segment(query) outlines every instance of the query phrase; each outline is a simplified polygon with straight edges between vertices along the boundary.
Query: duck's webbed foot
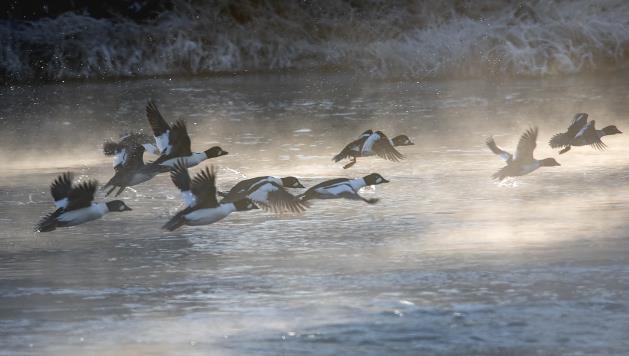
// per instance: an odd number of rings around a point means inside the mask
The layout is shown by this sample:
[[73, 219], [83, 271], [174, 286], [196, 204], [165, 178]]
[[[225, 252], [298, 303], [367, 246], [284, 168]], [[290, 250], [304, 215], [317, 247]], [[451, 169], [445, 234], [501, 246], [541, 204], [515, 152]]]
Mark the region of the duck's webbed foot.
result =
[[116, 186], [112, 186], [110, 190], [106, 192], [106, 195], [104, 196], [109, 196], [116, 188]]
[[571, 146], [568, 146], [563, 149], [559, 151], [559, 154], [562, 154], [568, 152], [571, 148]]
[[355, 157], [352, 157], [351, 161], [347, 164], [343, 166], [343, 169], [347, 169], [351, 167], [356, 164], [357, 161]]
[[120, 195], [126, 188], [126, 186], [121, 186], [118, 191], [115, 195], [116, 197]]

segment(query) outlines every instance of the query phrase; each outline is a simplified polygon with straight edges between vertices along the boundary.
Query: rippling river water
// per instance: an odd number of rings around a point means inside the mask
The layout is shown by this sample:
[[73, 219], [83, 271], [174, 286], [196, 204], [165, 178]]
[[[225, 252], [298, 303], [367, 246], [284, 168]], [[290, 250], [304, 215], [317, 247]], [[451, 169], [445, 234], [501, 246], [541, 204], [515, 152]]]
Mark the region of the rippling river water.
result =
[[[546, 145], [551, 135], [565, 129], [575, 112], [588, 112], [599, 128], [613, 123], [627, 133], [629, 88], [625, 72], [599, 77], [553, 78], [549, 80], [409, 82], [368, 81], [339, 75], [271, 75], [48, 85], [2, 88], [0, 99], [0, 282], [0, 353], [13, 354], [261, 354], [545, 354], [621, 354], [629, 352], [629, 232], [625, 225], [629, 210], [629, 139], [626, 134], [606, 137], [607, 152], [581, 146], [560, 157]], [[159, 228], [182, 204], [167, 174], [125, 192], [121, 197], [135, 210], [76, 227], [45, 234], [31, 233], [33, 223], [53, 208], [47, 186], [61, 171], [70, 170], [105, 182], [112, 174], [111, 161], [99, 153], [103, 140], [129, 130], [148, 129], [143, 107], [153, 97], [168, 120], [186, 119], [195, 150], [219, 144], [231, 154], [205, 163], [219, 166], [218, 186], [227, 188], [245, 175], [296, 175], [307, 187], [327, 178], [360, 176], [377, 171], [392, 182], [362, 193], [382, 200], [374, 206], [352, 201], [318, 201], [302, 216], [277, 217], [263, 212], [236, 213], [215, 225], [183, 228], [170, 234]], [[498, 185], [489, 178], [503, 163], [484, 146], [486, 136], [493, 134], [499, 145], [512, 151], [521, 133], [532, 124], [541, 127], [536, 157], [555, 157], [563, 166], [544, 169]], [[417, 145], [401, 148], [407, 159], [399, 163], [365, 158], [348, 171], [330, 162], [333, 155], [366, 128], [379, 128], [391, 136], [404, 133], [412, 137]]]

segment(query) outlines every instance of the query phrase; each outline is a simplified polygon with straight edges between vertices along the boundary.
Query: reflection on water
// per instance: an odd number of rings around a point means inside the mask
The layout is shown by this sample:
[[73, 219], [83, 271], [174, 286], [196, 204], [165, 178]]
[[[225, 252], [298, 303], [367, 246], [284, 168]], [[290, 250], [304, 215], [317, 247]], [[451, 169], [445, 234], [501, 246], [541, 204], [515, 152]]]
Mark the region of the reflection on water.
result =
[[[559, 157], [545, 143], [553, 133], [563, 130], [575, 112], [587, 112], [601, 125], [629, 126], [624, 113], [627, 88], [619, 76], [595, 80], [584, 78], [500, 83], [476, 81], [432, 82], [360, 82], [353, 78], [301, 76], [160, 80], [2, 89], [0, 100], [2, 162], [7, 168], [0, 177], [0, 334], [5, 352], [79, 354], [90, 352], [121, 354], [180, 352], [185, 354], [302, 353], [455, 353], [502, 354], [620, 353], [627, 350], [629, 278], [627, 229], [629, 145], [625, 134], [604, 138], [610, 149], [604, 153], [581, 147]], [[147, 128], [142, 108], [149, 97], [155, 98], [166, 117], [187, 119], [195, 149], [219, 143], [231, 154], [212, 161], [219, 166], [219, 186], [227, 188], [243, 176], [296, 174], [307, 187], [334, 176], [359, 176], [376, 171], [393, 182], [364, 192], [365, 196], [382, 198], [377, 206], [347, 201], [318, 201], [303, 216], [275, 217], [264, 212], [236, 213], [214, 226], [184, 228], [169, 234], [159, 228], [181, 205], [177, 192], [165, 174], [122, 195], [134, 212], [47, 234], [32, 234], [31, 225], [52, 208], [47, 184], [66, 168], [105, 181], [111, 173], [110, 162], [98, 152], [103, 139], [131, 129]], [[520, 133], [531, 124], [541, 126], [537, 157], [555, 156], [562, 165], [497, 185], [488, 177], [503, 164], [484, 147], [484, 137], [493, 133], [501, 146], [512, 150]], [[345, 142], [370, 127], [411, 135], [418, 145], [401, 149], [408, 159], [399, 164], [373, 159], [363, 160], [346, 172], [329, 160]]]

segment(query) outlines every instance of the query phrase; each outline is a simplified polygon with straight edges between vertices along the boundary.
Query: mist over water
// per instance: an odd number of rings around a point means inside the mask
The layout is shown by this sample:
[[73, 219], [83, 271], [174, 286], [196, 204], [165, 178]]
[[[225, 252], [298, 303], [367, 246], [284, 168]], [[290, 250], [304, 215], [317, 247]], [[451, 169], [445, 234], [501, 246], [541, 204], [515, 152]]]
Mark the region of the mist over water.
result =
[[164, 10], [153, 18], [140, 23], [127, 18], [96, 19], [83, 13], [66, 13], [58, 17], [22, 22], [0, 21], [0, 73], [9, 81], [126, 77], [280, 70], [339, 70], [376, 78], [435, 78], [502, 76], [535, 76], [603, 71], [625, 66], [629, 45], [629, 3], [623, 0], [522, 1], [360, 1], [327, 0], [312, 2], [249, 1], [209, 3], [174, 0], [172, 10]]
[[[607, 152], [579, 146], [559, 157], [546, 143], [554, 133], [564, 130], [575, 112], [588, 112], [599, 128], [612, 123], [627, 132], [626, 104], [629, 94], [625, 71], [604, 75], [544, 79], [404, 81], [359, 79], [352, 75], [301, 74], [203, 78], [153, 79], [104, 83], [74, 83], [2, 87], [0, 94], [0, 148], [2, 152], [0, 180], [0, 331], [4, 351], [10, 354], [135, 354], [139, 353], [226, 354], [379, 354], [392, 352], [406, 354], [621, 354], [627, 350], [629, 279], [627, 228], [629, 147], [627, 135], [606, 136]], [[104, 182], [112, 175], [111, 161], [100, 153], [103, 140], [133, 130], [148, 129], [143, 106], [153, 97], [167, 120], [182, 118], [187, 121], [194, 148], [199, 151], [218, 144], [231, 154], [203, 163], [219, 166], [218, 187], [226, 189], [244, 176], [295, 175], [308, 187], [330, 177], [356, 177], [377, 171], [392, 182], [363, 192], [364, 196], [381, 198], [376, 206], [350, 201], [318, 201], [302, 216], [277, 217], [260, 211], [237, 213], [212, 226], [187, 227], [169, 234], [159, 227], [181, 207], [179, 195], [166, 174], [128, 190], [121, 196], [134, 211], [47, 234], [33, 234], [30, 227], [53, 207], [47, 187], [54, 177], [67, 169]], [[536, 158], [555, 157], [562, 165], [499, 184], [489, 178], [503, 163], [484, 146], [485, 137], [493, 134], [499, 146], [513, 151], [520, 134], [533, 124], [540, 127]], [[381, 129], [389, 135], [408, 134], [417, 145], [401, 148], [407, 159], [397, 164], [374, 158], [361, 160], [348, 171], [330, 161], [343, 145], [367, 128]]]

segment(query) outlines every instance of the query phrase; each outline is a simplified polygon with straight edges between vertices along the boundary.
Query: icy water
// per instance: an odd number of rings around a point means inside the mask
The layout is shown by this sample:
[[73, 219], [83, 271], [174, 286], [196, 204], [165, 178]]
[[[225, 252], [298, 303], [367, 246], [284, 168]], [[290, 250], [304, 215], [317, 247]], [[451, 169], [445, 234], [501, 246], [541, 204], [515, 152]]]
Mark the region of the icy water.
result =
[[[230, 355], [243, 354], [350, 354], [528, 355], [629, 354], [629, 231], [625, 225], [629, 210], [629, 136], [607, 136], [605, 153], [581, 146], [560, 157], [545, 144], [552, 134], [564, 130], [575, 112], [588, 112], [600, 128], [611, 123], [628, 132], [629, 83], [625, 72], [599, 77], [552, 78], [547, 80], [410, 82], [369, 81], [337, 75], [273, 75], [195, 79], [163, 79], [106, 83], [70, 83], [32, 87], [4, 87], [0, 93], [0, 143], [2, 170], [0, 182], [0, 353], [33, 355], [134, 354]], [[277, 217], [260, 211], [236, 213], [215, 225], [184, 228], [169, 234], [159, 227], [182, 206], [177, 192], [166, 174], [121, 195], [134, 210], [76, 227], [43, 234], [30, 232], [34, 223], [52, 208], [47, 185], [65, 169], [105, 181], [112, 175], [111, 162], [99, 152], [104, 139], [132, 129], [148, 129], [143, 110], [147, 99], [154, 98], [167, 119], [185, 118], [196, 150], [219, 144], [231, 154], [211, 161], [219, 167], [218, 186], [227, 188], [243, 176], [296, 175], [307, 187], [327, 178], [380, 173], [392, 183], [364, 191], [364, 196], [381, 198], [376, 206], [350, 201], [318, 201], [302, 216]], [[499, 185], [489, 178], [503, 163], [484, 146], [485, 137], [493, 133], [499, 145], [512, 151], [521, 133], [532, 124], [541, 127], [536, 157], [554, 156], [563, 166], [544, 169]], [[329, 160], [348, 141], [368, 128], [380, 128], [391, 136], [405, 132], [418, 143], [401, 149], [408, 159], [398, 163], [366, 158], [347, 171]]]

